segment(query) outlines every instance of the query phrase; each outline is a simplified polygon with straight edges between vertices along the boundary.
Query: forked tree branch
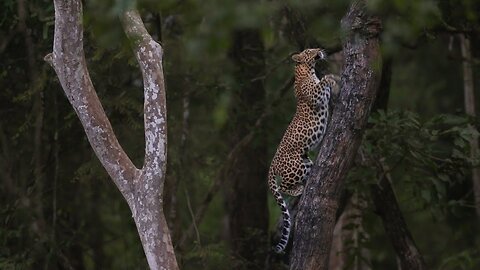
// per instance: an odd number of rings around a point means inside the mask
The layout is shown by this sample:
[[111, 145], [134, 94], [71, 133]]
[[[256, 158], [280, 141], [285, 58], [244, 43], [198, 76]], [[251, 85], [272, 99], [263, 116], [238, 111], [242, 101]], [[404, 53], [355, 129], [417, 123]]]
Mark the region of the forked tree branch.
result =
[[150, 269], [178, 269], [177, 263], [163, 211], [162, 194], [165, 179], [166, 157], [166, 109], [165, 90], [162, 63], [162, 47], [152, 39], [145, 28], [138, 12], [134, 10], [125, 12], [122, 16], [122, 22], [126, 33], [133, 45], [134, 52], [143, 74], [145, 102], [144, 107], [145, 137], [146, 142], [144, 167], [140, 169], [135, 167], [120, 145], [99, 100], [92, 83], [87, 69], [83, 47], [82, 6], [80, 0], [55, 0], [55, 28], [53, 52], [45, 57], [55, 70], [66, 95], [78, 116], [85, 130], [88, 139], [97, 156], [126, 200], [131, 210], [147, 259]]
[[96, 93], [88, 72], [83, 47], [82, 9], [81, 2], [77, 0], [69, 1], [55, 0], [55, 28], [53, 53], [46, 55], [45, 60], [51, 64], [57, 75], [67, 97], [84, 127], [87, 137], [97, 156], [123, 195], [131, 192], [131, 182], [139, 172], [137, 170], [120, 145]]

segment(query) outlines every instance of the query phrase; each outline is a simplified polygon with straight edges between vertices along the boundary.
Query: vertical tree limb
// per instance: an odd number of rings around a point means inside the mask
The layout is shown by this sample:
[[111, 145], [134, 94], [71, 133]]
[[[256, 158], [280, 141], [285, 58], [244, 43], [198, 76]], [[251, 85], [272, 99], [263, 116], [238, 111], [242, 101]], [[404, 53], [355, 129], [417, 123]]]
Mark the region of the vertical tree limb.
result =
[[122, 21], [126, 34], [133, 44], [134, 52], [143, 74], [145, 102], [144, 107], [145, 137], [145, 160], [142, 169], [137, 169], [133, 164], [120, 145], [107, 118], [93, 86], [87, 69], [83, 47], [82, 6], [80, 0], [65, 1], [61, 0], [55, 0], [55, 30], [53, 52], [45, 57], [55, 70], [65, 93], [81, 122], [91, 145], [100, 161], [126, 200], [131, 210], [149, 265], [151, 270], [164, 269], [178, 269], [177, 263], [163, 211], [162, 192], [165, 177], [166, 157], [166, 110], [165, 89], [162, 65], [162, 47], [152, 39], [146, 30], [138, 12], [133, 10], [125, 12], [122, 17]]
[[143, 168], [145, 172], [154, 176], [160, 177], [165, 173], [167, 140], [166, 133], [166, 101], [162, 62], [163, 51], [161, 46], [151, 38], [144, 26], [140, 16], [137, 11], [126, 11], [122, 17], [122, 22], [127, 36], [134, 46], [134, 52], [141, 69], [143, 77], [145, 102], [144, 104], [145, 144], [145, 159]]
[[118, 142], [114, 134], [113, 129], [105, 113], [96, 93], [90, 78], [86, 64], [83, 46], [83, 28], [81, 23], [82, 9], [80, 1], [63, 1], [55, 0], [55, 28], [53, 53], [46, 56], [45, 60], [51, 64], [57, 75], [67, 97], [84, 127], [87, 137], [97, 156], [123, 195], [131, 192], [131, 182], [139, 173]]
[[331, 120], [310, 177], [307, 182], [305, 190], [300, 200], [298, 213], [294, 230], [295, 236], [293, 240], [292, 261], [289, 269], [327, 269], [333, 231], [339, 202], [343, 188], [345, 176], [353, 161], [361, 141], [363, 132], [366, 125], [369, 113], [377, 92], [381, 62], [378, 37], [381, 28], [379, 19], [366, 14], [364, 1], [354, 1], [346, 15], [342, 20], [342, 27], [346, 33], [343, 48], [345, 63], [343, 69], [341, 90], [339, 98], [332, 115]]

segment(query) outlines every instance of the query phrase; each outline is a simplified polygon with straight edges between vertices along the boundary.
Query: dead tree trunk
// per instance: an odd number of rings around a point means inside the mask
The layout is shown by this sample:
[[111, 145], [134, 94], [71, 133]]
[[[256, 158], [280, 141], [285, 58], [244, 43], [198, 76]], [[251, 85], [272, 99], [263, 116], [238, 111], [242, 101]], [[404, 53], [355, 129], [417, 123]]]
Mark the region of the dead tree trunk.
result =
[[107, 118], [93, 86], [87, 69], [83, 46], [82, 5], [80, 0], [55, 0], [55, 28], [53, 52], [44, 58], [55, 70], [66, 96], [73, 107], [83, 126], [89, 141], [98, 158], [129, 205], [137, 228], [150, 269], [178, 269], [177, 263], [163, 211], [162, 194], [165, 176], [166, 154], [166, 111], [165, 90], [162, 63], [163, 48], [152, 39], [146, 30], [137, 11], [128, 11], [123, 14], [122, 21], [125, 32], [133, 45], [135, 55], [142, 71], [144, 82], [144, 94], [145, 155], [144, 166], [140, 169], [135, 167], [120, 145]]
[[334, 108], [330, 122], [316, 161], [299, 204], [299, 211], [296, 219], [290, 269], [327, 269], [333, 233], [339, 201], [342, 193], [345, 176], [353, 161], [358, 149], [371, 107], [375, 99], [381, 67], [381, 61], [378, 37], [381, 28], [379, 19], [366, 14], [364, 1], [354, 1], [348, 12], [342, 20], [342, 27], [346, 34], [343, 47], [345, 63], [343, 69], [340, 95]]

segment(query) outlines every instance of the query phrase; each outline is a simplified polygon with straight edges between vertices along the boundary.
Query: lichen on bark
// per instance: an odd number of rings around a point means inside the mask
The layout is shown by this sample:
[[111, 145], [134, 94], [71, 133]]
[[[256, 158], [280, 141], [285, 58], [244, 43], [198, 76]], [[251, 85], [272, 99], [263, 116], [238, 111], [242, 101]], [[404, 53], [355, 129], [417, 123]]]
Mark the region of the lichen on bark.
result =
[[163, 51], [161, 45], [154, 41], [145, 28], [138, 12], [134, 10], [126, 11], [122, 17], [123, 26], [128, 37], [132, 42], [134, 53], [141, 69], [144, 80], [145, 109], [144, 113], [145, 135], [146, 144], [144, 166], [140, 169], [135, 167], [119, 143], [92, 84], [86, 64], [83, 48], [83, 30], [81, 22], [82, 12], [82, 5], [80, 0], [65, 1], [61, 0], [55, 0], [55, 28], [53, 52], [45, 57], [46, 61], [50, 63], [56, 72], [63, 89], [82, 124], [88, 139], [95, 153], [120, 191], [130, 207], [144, 250], [150, 269], [179, 269], [176, 260], [168, 229], [163, 212], [162, 194], [165, 177], [166, 157], [166, 109], [165, 88], [162, 63]]

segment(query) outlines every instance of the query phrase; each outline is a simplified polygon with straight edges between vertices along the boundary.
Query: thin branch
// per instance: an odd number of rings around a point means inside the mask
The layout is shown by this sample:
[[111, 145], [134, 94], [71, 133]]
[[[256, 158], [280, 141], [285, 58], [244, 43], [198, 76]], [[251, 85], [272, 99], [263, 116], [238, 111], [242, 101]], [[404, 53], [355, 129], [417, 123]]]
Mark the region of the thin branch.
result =
[[192, 224], [194, 227], [197, 239], [198, 244], [201, 246], [201, 241], [199, 232], [195, 218], [192, 207], [191, 206], [190, 197], [188, 193], [186, 188], [185, 187], [184, 191], [186, 198], [187, 202], [187, 206], [192, 219]]
[[144, 106], [145, 142], [145, 159], [143, 169], [145, 173], [155, 175], [160, 178], [165, 172], [166, 160], [166, 148], [167, 144], [166, 131], [166, 108], [165, 89], [162, 62], [163, 51], [161, 45], [153, 40], [147, 31], [138, 12], [134, 10], [125, 12], [122, 17], [122, 21], [127, 37], [133, 42], [135, 55], [142, 71], [144, 87], [144, 92], [145, 102]]
[[134, 203], [129, 203], [144, 249], [150, 269], [178, 269], [170, 234], [163, 210], [163, 190], [166, 172], [167, 150], [167, 118], [165, 86], [162, 63], [163, 57], [163, 50], [160, 44], [152, 39], [147, 31], [137, 10], [130, 10], [123, 13], [121, 17], [124, 31], [133, 45], [133, 50], [142, 72], [144, 88], [145, 161], [139, 177], [134, 182]]

